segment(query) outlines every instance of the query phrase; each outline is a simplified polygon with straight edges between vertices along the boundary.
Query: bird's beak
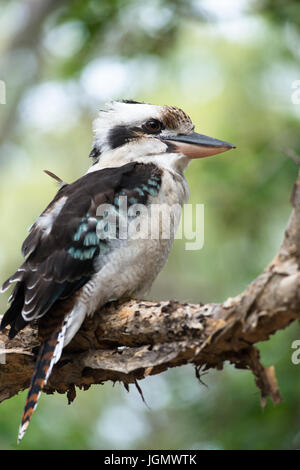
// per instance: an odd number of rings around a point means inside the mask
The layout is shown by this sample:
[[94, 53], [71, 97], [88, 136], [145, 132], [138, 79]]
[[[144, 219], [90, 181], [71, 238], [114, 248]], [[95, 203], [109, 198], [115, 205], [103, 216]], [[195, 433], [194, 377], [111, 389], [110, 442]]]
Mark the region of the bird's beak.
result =
[[195, 158], [201, 158], [210, 156], [227, 151], [236, 147], [230, 143], [213, 138], [194, 132], [187, 135], [180, 134], [182, 135], [170, 136], [169, 138], [165, 138], [171, 146], [171, 151], [178, 153], [181, 153], [192, 159]]

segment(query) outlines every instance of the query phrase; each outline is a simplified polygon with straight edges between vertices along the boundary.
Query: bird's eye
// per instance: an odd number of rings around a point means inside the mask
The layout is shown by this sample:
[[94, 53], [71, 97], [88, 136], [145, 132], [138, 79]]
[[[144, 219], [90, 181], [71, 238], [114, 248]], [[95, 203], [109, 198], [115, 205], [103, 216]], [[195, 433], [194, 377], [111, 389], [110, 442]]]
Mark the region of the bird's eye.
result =
[[161, 131], [162, 127], [162, 125], [160, 121], [153, 119], [148, 121], [147, 121], [143, 127], [149, 133], [154, 133], [152, 134], [158, 133]]

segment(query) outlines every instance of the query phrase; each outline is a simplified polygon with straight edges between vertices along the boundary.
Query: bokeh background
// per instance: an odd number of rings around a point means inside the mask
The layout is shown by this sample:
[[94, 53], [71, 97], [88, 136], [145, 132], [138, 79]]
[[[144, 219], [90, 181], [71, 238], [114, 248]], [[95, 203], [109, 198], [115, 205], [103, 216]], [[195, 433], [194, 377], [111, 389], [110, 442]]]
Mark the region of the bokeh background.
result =
[[[234, 143], [238, 149], [210, 159], [194, 162], [186, 172], [191, 191], [191, 202], [205, 204], [205, 244], [201, 251], [185, 251], [184, 240], [176, 240], [168, 262], [154, 285], [149, 298], [201, 302], [221, 301], [242, 291], [262, 270], [275, 254], [281, 242], [291, 209], [289, 199], [298, 168], [285, 152], [300, 152], [299, 128], [300, 108], [295, 81], [300, 79], [300, 6], [297, 0], [154, 0], [147, 2], [140, 0], [8, 0], [0, 3], [0, 78], [6, 84], [6, 104], [0, 104], [0, 264], [1, 282], [5, 280], [21, 261], [20, 247], [29, 227], [56, 192], [55, 183], [41, 171], [47, 168], [69, 182], [81, 176], [89, 166], [88, 156], [92, 143], [91, 123], [103, 103], [112, 99], [135, 99], [152, 103], [177, 105], [191, 115], [197, 131]], [[178, 368], [140, 382], [148, 407], [143, 403], [133, 386], [128, 394], [121, 384], [96, 386], [85, 392], [79, 392], [74, 403], [68, 407], [65, 395], [43, 396], [20, 449], [293, 449], [300, 448], [300, 367], [291, 363], [291, 341], [300, 338], [299, 326], [295, 324], [288, 329], [277, 333], [266, 343], [259, 345], [264, 366], [274, 364], [284, 401], [275, 407], [270, 401], [263, 412], [260, 407], [259, 395], [250, 372], [237, 370], [226, 364], [223, 371], [211, 371], [202, 378], [206, 386], [198, 383], [192, 366]], [[0, 404], [0, 449], [14, 449], [26, 392]], [[5, 312], [8, 296], [1, 295], [1, 313]]]

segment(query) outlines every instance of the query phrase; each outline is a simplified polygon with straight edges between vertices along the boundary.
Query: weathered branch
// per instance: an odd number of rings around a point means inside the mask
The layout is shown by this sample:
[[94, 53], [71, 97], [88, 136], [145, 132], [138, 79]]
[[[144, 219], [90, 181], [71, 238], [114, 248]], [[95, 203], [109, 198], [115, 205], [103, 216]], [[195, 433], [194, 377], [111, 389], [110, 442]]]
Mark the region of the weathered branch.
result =
[[[243, 293], [222, 303], [205, 305], [182, 303], [174, 301], [156, 302], [133, 300], [121, 303], [114, 302], [107, 305], [85, 323], [70, 345], [66, 348], [63, 357], [55, 367], [45, 390], [48, 394], [56, 391], [67, 394], [70, 402], [75, 398], [75, 385], [84, 388], [110, 380], [123, 382], [126, 387], [149, 375], [161, 373], [169, 368], [190, 363], [195, 365], [198, 378], [200, 369], [222, 368], [224, 361], [229, 361], [239, 368], [252, 370], [257, 386], [261, 389], [262, 405], [268, 395], [275, 403], [281, 400], [273, 366], [265, 369], [259, 361], [259, 353], [254, 344], [268, 339], [270, 335], [283, 328], [300, 317], [300, 172], [291, 197], [293, 210], [282, 244], [277, 255], [260, 276], [251, 283]], [[0, 366], [0, 401], [9, 398], [28, 386], [33, 369], [38, 342], [35, 327], [27, 327], [12, 341], [8, 341], [7, 332], [0, 334], [0, 343], [4, 344], [6, 355], [6, 363]]]

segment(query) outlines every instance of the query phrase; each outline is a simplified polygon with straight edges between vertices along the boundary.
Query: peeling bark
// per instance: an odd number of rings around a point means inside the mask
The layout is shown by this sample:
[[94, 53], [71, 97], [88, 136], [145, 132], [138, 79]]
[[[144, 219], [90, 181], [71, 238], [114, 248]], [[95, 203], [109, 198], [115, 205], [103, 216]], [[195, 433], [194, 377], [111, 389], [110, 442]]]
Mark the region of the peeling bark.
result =
[[[86, 320], [54, 369], [45, 390], [46, 393], [67, 393], [68, 402], [73, 401], [76, 395], [75, 386], [87, 389], [93, 384], [100, 384], [108, 380], [123, 382], [126, 388], [131, 383], [138, 387], [137, 381], [151, 375], [162, 373], [169, 368], [191, 363], [195, 365], [196, 375], [200, 379], [200, 370], [212, 368], [222, 369], [224, 362], [229, 361], [238, 368], [252, 370], [256, 384], [261, 392], [261, 402], [263, 407], [269, 395], [276, 404], [281, 400], [273, 366], [266, 368], [259, 362], [259, 353], [254, 344], [268, 339], [274, 333], [300, 318], [300, 172], [291, 197], [293, 209], [283, 242], [277, 255], [260, 276], [252, 282], [243, 293], [222, 303], [201, 305], [174, 301], [152, 302], [133, 299], [125, 302], [113, 302], [100, 309], [93, 317]], [[0, 402], [11, 397], [28, 386], [33, 370], [38, 343], [36, 325], [26, 327], [13, 341], [8, 341], [7, 330], [0, 334], [0, 344], [5, 346], [6, 364], [0, 364]]]

